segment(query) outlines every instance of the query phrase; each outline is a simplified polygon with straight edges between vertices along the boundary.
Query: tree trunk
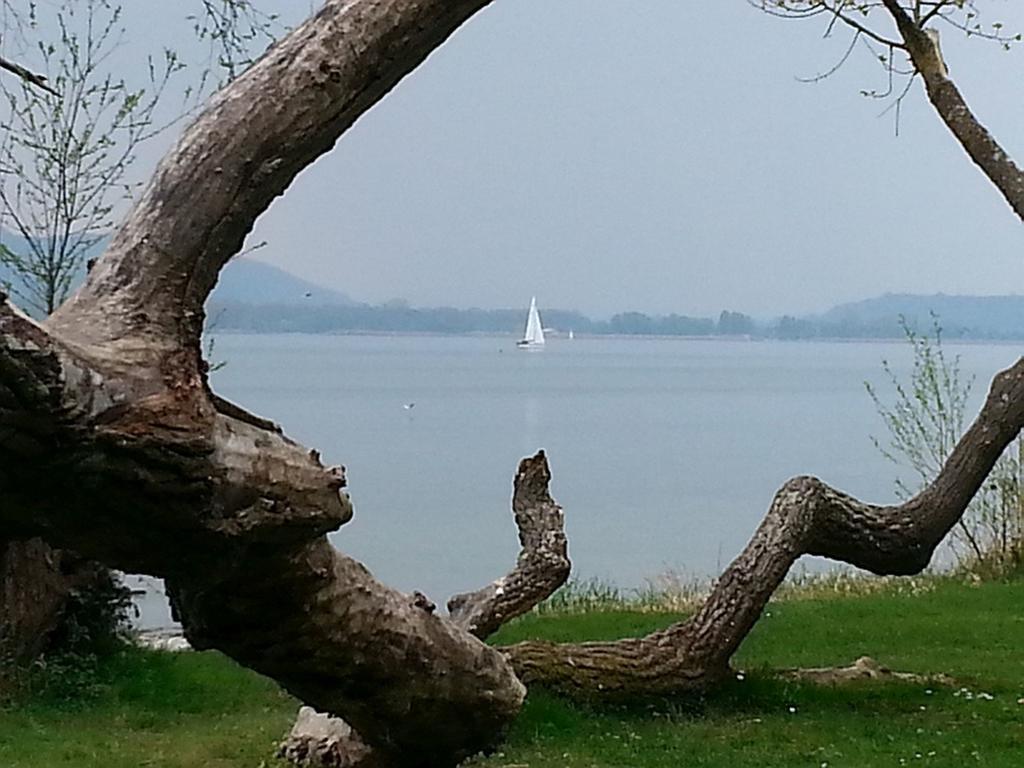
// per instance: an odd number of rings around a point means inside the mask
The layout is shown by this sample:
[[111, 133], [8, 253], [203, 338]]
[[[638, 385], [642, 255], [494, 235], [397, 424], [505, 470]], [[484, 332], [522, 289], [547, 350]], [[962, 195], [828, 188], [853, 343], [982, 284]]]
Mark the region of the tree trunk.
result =
[[95, 650], [108, 645], [117, 629], [120, 609], [117, 581], [107, 567], [84, 559], [67, 550], [54, 549], [37, 537], [26, 541], [13, 540], [0, 546], [0, 677], [5, 669], [13, 673], [56, 648]]
[[61, 571], [59, 554], [38, 538], [27, 541], [13, 541], [0, 545], [0, 670], [21, 666], [35, 659], [44, 651], [51, 633], [57, 628], [70, 589], [69, 580]]
[[119, 568], [166, 577], [190, 640], [198, 648], [217, 648], [274, 679], [303, 700], [352, 723], [392, 765], [449, 765], [494, 743], [517, 713], [526, 692], [501, 654], [432, 612], [420, 601], [379, 584], [363, 566], [333, 550], [324, 535], [351, 517], [343, 469], [322, 467], [319, 457], [232, 407], [230, 416], [218, 412], [202, 387], [160, 391], [151, 375], [130, 378], [94, 364], [7, 304], [0, 305], [0, 432], [0, 525], [32, 528], [55, 546], [65, 546]]

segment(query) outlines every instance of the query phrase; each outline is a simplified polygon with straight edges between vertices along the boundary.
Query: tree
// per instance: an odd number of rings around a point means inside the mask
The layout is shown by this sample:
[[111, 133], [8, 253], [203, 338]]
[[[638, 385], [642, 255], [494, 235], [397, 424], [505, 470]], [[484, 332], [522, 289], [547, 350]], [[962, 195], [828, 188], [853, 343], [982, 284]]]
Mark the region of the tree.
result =
[[[137, 185], [130, 175], [140, 145], [163, 129], [156, 112], [174, 78], [185, 67], [175, 52], [166, 49], [158, 60], [149, 59], [142, 82], [132, 85], [110, 69], [109, 57], [122, 41], [122, 6], [102, 0], [63, 0], [42, 11], [33, 6], [5, 5], [3, 18], [5, 47], [24, 54], [29, 47], [38, 55], [39, 73], [2, 58], [0, 67], [18, 77], [0, 81], [5, 118], [0, 126], [0, 232], [7, 242], [0, 243], [0, 267], [6, 267], [8, 291], [37, 316], [49, 315], [83, 277], [87, 265]], [[101, 606], [91, 627], [102, 635], [116, 631], [127, 600], [114, 574], [70, 552], [54, 550], [38, 539], [6, 534], [0, 538], [0, 658], [5, 668], [31, 661], [60, 638], [81, 637], [81, 631], [65, 631], [70, 624], [91, 625], [76, 612], [75, 605]], [[246, 43], [267, 32], [269, 21], [243, 0], [225, 0], [221, 3], [205, 2], [195, 19], [196, 35], [209, 41], [221, 67], [230, 76], [246, 53]], [[209, 74], [201, 74], [192, 87], [198, 93]]]
[[[6, 108], [0, 135], [0, 231], [9, 237], [0, 247], [0, 265], [9, 268], [11, 292], [39, 315], [51, 313], [85, 272], [85, 261], [110, 228], [116, 200], [123, 197], [138, 145], [154, 130], [153, 113], [167, 84], [179, 65], [169, 52], [159, 75], [151, 62], [151, 89], [132, 89], [104, 69], [104, 61], [118, 42], [120, 7], [92, 0], [82, 3], [63, 2], [52, 11], [56, 40], [38, 40], [44, 74], [36, 75], [16, 66], [6, 67], [20, 79], [0, 84]], [[127, 598], [111, 571], [66, 552], [52, 549], [38, 538], [0, 543], [0, 569], [4, 575], [0, 595], [0, 657], [21, 666], [49, 648], [54, 638], [78, 636], [77, 632], [62, 631], [73, 619], [72, 601], [88, 595], [106, 595], [113, 601], [106, 609], [105, 635], [115, 632]], [[5, 32], [11, 33], [36, 20], [34, 9], [11, 8], [5, 13]], [[103, 601], [86, 599], [86, 603], [97, 605]]]
[[[878, 451], [895, 464], [910, 469], [916, 476], [910, 484], [899, 477], [896, 482], [898, 497], [911, 498], [917, 488], [932, 481], [961, 434], [973, 378], [965, 379], [960, 369], [959, 356], [948, 357], [942, 342], [942, 331], [937, 317], [933, 316], [932, 333], [920, 335], [903, 320], [904, 334], [913, 351], [913, 368], [904, 381], [885, 360], [883, 369], [892, 391], [892, 404], [887, 403], [876, 387], [866, 383], [867, 391], [886, 427], [888, 438], [886, 442], [873, 438]], [[988, 479], [950, 534], [949, 546], [958, 566], [963, 569], [1001, 574], [1018, 569], [1024, 557], [1024, 487], [1022, 483], [1022, 459], [1024, 455], [1024, 439], [1018, 436], [995, 464]]]
[[319, 455], [287, 439], [278, 427], [223, 400], [210, 390], [200, 346], [204, 301], [259, 214], [357, 119], [489, 0], [332, 0], [220, 92], [172, 149], [78, 293], [41, 324], [4, 302], [0, 311], [0, 521], [118, 567], [165, 576], [192, 644], [216, 649], [273, 678], [314, 708], [343, 718], [351, 727], [334, 722], [333, 756], [355, 765], [446, 766], [495, 743], [519, 711], [527, 685], [538, 684], [576, 696], [606, 699], [699, 693], [726, 677], [732, 655], [793, 563], [802, 553], [826, 556], [880, 573], [909, 574], [920, 571], [960, 516], [1004, 449], [1024, 425], [1024, 360], [996, 376], [984, 407], [932, 482], [907, 502], [889, 507], [865, 504], [810, 477], [793, 478], [780, 489], [750, 543], [721, 576], [704, 605], [692, 618], [644, 638], [589, 644], [524, 643], [496, 650], [478, 639], [549, 592], [568, 573], [560, 511], [548, 494], [549, 470], [543, 453], [521, 463], [513, 499], [524, 550], [514, 572], [489, 587], [451, 601], [452, 618], [441, 617], [422, 596], [401, 594], [377, 582], [365, 568], [330, 546], [325, 535], [351, 517], [343, 467], [322, 467]]
[[6, 263], [20, 279], [11, 286], [13, 292], [27, 307], [47, 315], [55, 310], [84, 271], [86, 259], [114, 225], [117, 204], [132, 187], [128, 176], [140, 144], [159, 130], [153, 115], [171, 78], [182, 66], [173, 52], [165, 51], [163, 63], [149, 62], [149, 83], [135, 88], [105, 69], [104, 61], [119, 42], [121, 8], [95, 0], [80, 2], [65, 0], [54, 11], [54, 21], [60, 35], [54, 40], [40, 42], [48, 90], [41, 90], [33, 80], [23, 80], [13, 89], [3, 88], [7, 110], [0, 143], [0, 227], [21, 236], [18, 245], [6, 244], [0, 252], [0, 263]]
[[720, 314], [717, 327], [718, 333], [724, 335], [751, 335], [756, 329], [752, 318], [742, 313], [723, 310]]

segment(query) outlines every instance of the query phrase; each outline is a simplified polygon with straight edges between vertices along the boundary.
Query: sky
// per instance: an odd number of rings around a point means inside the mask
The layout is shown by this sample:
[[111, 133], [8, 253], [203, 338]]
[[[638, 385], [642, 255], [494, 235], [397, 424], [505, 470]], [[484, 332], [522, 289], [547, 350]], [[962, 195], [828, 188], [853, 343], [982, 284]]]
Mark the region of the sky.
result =
[[[416, 305], [524, 307], [535, 294], [541, 307], [575, 309], [599, 317], [626, 310], [711, 316], [726, 308], [764, 317], [821, 311], [835, 304], [888, 292], [987, 294], [1024, 293], [1024, 231], [1011, 210], [955, 142], [915, 84], [901, 106], [898, 137], [892, 101], [864, 97], [862, 90], [885, 89], [884, 73], [861, 49], [833, 76], [815, 84], [799, 81], [829, 69], [847, 48], [846, 33], [825, 40], [821, 21], [785, 21], [766, 16], [743, 0], [700, 3], [671, 0], [495, 0], [366, 115], [261, 217], [249, 242], [268, 241], [255, 257], [369, 303], [401, 297]], [[1024, 162], [1024, 49], [1011, 51], [949, 31], [942, 36], [945, 59], [969, 103], [1010, 153]], [[183, 3], [130, 0], [127, 37], [116, 55], [128, 62], [165, 43], [167, 34], [185, 34]], [[1024, 29], [1024, 7], [1006, 0], [980, 0], [979, 7], [1010, 26]], [[311, 8], [307, 1], [259, 0], [292, 24]], [[171, 138], [170, 134], [143, 151], [140, 168], [152, 167]]]

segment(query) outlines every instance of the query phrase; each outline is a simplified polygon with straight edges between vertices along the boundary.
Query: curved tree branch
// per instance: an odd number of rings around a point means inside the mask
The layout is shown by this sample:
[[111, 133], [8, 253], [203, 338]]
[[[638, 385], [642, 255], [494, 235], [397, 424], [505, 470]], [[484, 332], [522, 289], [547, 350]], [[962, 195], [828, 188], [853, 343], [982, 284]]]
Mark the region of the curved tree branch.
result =
[[643, 638], [611, 642], [556, 645], [531, 641], [503, 648], [524, 684], [538, 684], [571, 694], [607, 698], [682, 694], [705, 690], [727, 673], [730, 659], [797, 558], [804, 554], [824, 556], [882, 574], [914, 574], [926, 567], [936, 547], [960, 517], [998, 458], [1024, 426], [1024, 357], [1011, 368], [996, 376], [982, 411], [956, 447], [935, 480], [914, 498], [899, 506], [877, 506], [861, 502], [811, 477], [797, 477], [783, 485], [749, 544], [725, 571], [695, 617]]
[[115, 359], [130, 358], [133, 366], [161, 369], [166, 377], [181, 381], [198, 374], [200, 366], [198, 343], [203, 323], [203, 305], [224, 265], [239, 249], [258, 216], [288, 187], [299, 172], [332, 147], [340, 135], [489, 0], [329, 0], [319, 12], [272, 47], [255, 65], [217, 94], [160, 165], [144, 193], [81, 288], [52, 318], [48, 325], [60, 336]]
[[466, 631], [482, 639], [488, 637], [510, 620], [529, 611], [552, 594], [567, 580], [572, 566], [568, 557], [562, 510], [549, 495], [550, 471], [544, 451], [540, 451], [536, 456], [521, 460], [514, 482], [513, 509], [522, 547], [515, 568], [506, 576], [475, 592], [456, 595], [450, 599], [447, 606], [453, 621]]

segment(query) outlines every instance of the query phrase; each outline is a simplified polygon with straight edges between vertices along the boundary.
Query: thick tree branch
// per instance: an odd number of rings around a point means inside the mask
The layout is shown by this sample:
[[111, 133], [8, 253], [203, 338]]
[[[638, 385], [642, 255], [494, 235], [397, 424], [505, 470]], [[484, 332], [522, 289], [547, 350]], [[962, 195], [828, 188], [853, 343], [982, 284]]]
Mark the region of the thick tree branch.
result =
[[933, 30], [926, 30], [915, 22], [896, 0], [883, 0], [884, 6], [893, 17], [915, 69], [920, 73], [925, 84], [928, 97], [936, 111], [971, 158], [1002, 194], [1019, 218], [1024, 219], [1024, 173], [970, 110], [959, 90], [950, 78], [939, 47], [938, 36]]
[[1003, 451], [1024, 426], [1024, 360], [996, 376], [981, 413], [957, 445], [936, 479], [918, 495], [898, 507], [866, 504], [833, 489], [814, 477], [797, 477], [783, 486], [749, 544], [725, 571], [706, 602], [693, 618], [643, 638], [613, 642], [560, 645], [532, 642], [504, 648], [521, 680], [577, 695], [606, 698], [680, 694], [705, 690], [727, 673], [729, 660], [796, 559], [805, 554], [824, 556], [882, 574], [913, 574], [925, 568], [939, 543], [957, 521]]
[[288, 187], [299, 172], [332, 147], [340, 135], [489, 0], [329, 0], [318, 13], [279, 42], [251, 68], [219, 93], [159, 166], [149, 186], [78, 293], [55, 313], [49, 325], [64, 338], [89, 346], [95, 355], [105, 348], [111, 358], [131, 357], [134, 364], [162, 370], [167, 378], [186, 380], [200, 369], [198, 342], [202, 329], [204, 303], [226, 261], [240, 249], [256, 218]]
[[[488, 637], [506, 622], [527, 612], [554, 592], [568, 577], [570, 570], [562, 509], [549, 494], [550, 471], [544, 451], [522, 460], [515, 477], [512, 505], [522, 547], [516, 566], [510, 574], [475, 592], [454, 596], [448, 604], [451, 621], [465, 631], [481, 639]], [[298, 765], [319, 768], [326, 766], [345, 766], [349, 768], [373, 768], [380, 764], [380, 758], [344, 720], [321, 714], [308, 707], [303, 707], [290, 733], [281, 746], [279, 755]]]

